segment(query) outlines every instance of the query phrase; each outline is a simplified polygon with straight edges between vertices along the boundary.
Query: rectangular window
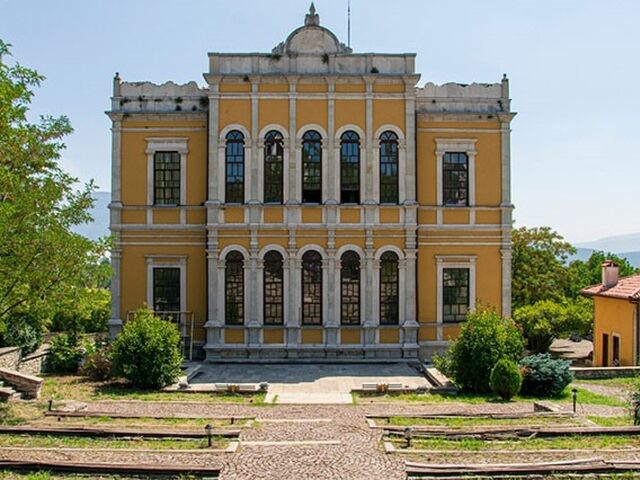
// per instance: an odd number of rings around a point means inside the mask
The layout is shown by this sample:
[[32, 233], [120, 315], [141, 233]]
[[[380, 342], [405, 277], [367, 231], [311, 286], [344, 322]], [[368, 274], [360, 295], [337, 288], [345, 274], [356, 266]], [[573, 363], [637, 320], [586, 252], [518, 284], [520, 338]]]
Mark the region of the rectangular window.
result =
[[443, 157], [443, 204], [449, 206], [469, 206], [468, 189], [468, 157], [466, 153], [445, 153]]
[[181, 308], [180, 287], [180, 268], [163, 268], [153, 268], [153, 307], [156, 312], [180, 312]]
[[154, 205], [179, 205], [180, 201], [180, 153], [170, 151], [168, 152], [156, 152], [154, 156]]
[[469, 287], [470, 271], [466, 268], [445, 268], [443, 271], [443, 322], [461, 322], [465, 320], [470, 306], [469, 303], [470, 294]]

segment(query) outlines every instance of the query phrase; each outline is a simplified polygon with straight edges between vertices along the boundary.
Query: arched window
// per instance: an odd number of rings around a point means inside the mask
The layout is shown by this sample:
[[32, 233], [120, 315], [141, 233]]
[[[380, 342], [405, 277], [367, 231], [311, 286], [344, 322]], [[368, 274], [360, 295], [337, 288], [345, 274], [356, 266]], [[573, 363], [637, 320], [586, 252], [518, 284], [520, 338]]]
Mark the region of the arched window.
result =
[[388, 251], [382, 254], [380, 264], [380, 290], [379, 294], [380, 302], [380, 324], [385, 325], [397, 325], [399, 322], [399, 262], [397, 254], [390, 251]]
[[398, 137], [393, 131], [386, 131], [380, 135], [379, 155], [380, 159], [380, 203], [390, 203], [397, 204], [399, 200], [399, 158]]
[[283, 272], [283, 257], [278, 251], [269, 251], [264, 257], [264, 277], [263, 281], [264, 303], [264, 325], [282, 325], [284, 322], [283, 281], [284, 283]]
[[320, 253], [313, 251], [307, 251], [302, 258], [302, 325], [322, 325], [322, 259]]
[[302, 203], [322, 203], [322, 136], [317, 132], [312, 130], [307, 132], [303, 135], [302, 154]]
[[225, 320], [227, 325], [242, 325], [244, 322], [244, 257], [240, 252], [232, 251], [226, 255], [225, 284]]
[[344, 325], [360, 325], [360, 256], [355, 252], [349, 251], [343, 254], [341, 258], [341, 287], [340, 291], [341, 299], [341, 323]]
[[360, 137], [355, 131], [347, 131], [341, 135], [340, 171], [341, 193], [341, 203], [360, 203]]
[[225, 158], [226, 162], [225, 175], [225, 198], [227, 203], [244, 203], [244, 165], [245, 161], [244, 154], [244, 136], [240, 131], [234, 130], [227, 134], [226, 139], [226, 147]]
[[281, 133], [277, 131], [270, 131], [265, 135], [264, 148], [264, 203], [272, 203], [281, 204], [283, 201], [283, 183], [284, 161], [284, 154], [283, 137]]

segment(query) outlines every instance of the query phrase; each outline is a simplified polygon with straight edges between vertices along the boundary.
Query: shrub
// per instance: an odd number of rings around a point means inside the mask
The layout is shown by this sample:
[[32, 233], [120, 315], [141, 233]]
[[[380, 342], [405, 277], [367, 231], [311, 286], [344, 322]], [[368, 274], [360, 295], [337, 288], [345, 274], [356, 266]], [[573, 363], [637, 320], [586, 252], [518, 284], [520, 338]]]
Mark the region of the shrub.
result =
[[505, 400], [511, 400], [520, 390], [522, 382], [522, 376], [516, 362], [505, 359], [500, 359], [495, 365], [490, 374], [490, 384], [492, 391]]
[[174, 324], [156, 317], [151, 310], [141, 309], [136, 312], [131, 320], [127, 322], [123, 330], [113, 342], [113, 359], [116, 374], [121, 375], [133, 385], [142, 388], [159, 388], [174, 382], [180, 374], [182, 360], [179, 331]]
[[112, 360], [113, 349], [111, 345], [103, 345], [94, 352], [86, 356], [80, 368], [79, 373], [92, 379], [101, 381], [111, 378], [113, 375], [113, 358]]
[[77, 337], [72, 335], [65, 334], [61, 334], [54, 337], [51, 342], [50, 352], [47, 361], [47, 369], [51, 372], [55, 373], [70, 374], [77, 373], [81, 363], [84, 357], [92, 354], [95, 350], [95, 345], [90, 339]]
[[36, 350], [42, 342], [42, 331], [39, 320], [28, 313], [21, 313], [13, 316], [6, 321], [6, 327], [2, 337], [2, 342], [4, 346], [11, 346], [22, 347], [22, 354], [29, 354]]
[[490, 373], [497, 361], [504, 358], [517, 362], [522, 353], [524, 342], [519, 330], [512, 321], [501, 317], [492, 310], [479, 310], [468, 315], [459, 335], [446, 352], [444, 359], [437, 360], [436, 366], [444, 371], [456, 384], [461, 389], [468, 392], [486, 392], [490, 390], [489, 381]]
[[514, 313], [514, 321], [520, 326], [527, 341], [527, 348], [536, 353], [546, 353], [555, 338], [567, 337], [573, 334], [587, 335], [591, 332], [593, 316], [592, 308], [587, 299], [578, 299], [574, 301], [565, 300], [558, 302], [547, 300], [542, 301], [516, 309]]
[[573, 375], [570, 370], [570, 362], [565, 360], [558, 359], [554, 359], [548, 354], [539, 354], [526, 357], [520, 362], [523, 369], [523, 375], [522, 390], [523, 394], [531, 396], [550, 397], [558, 397], [564, 390], [573, 380]]

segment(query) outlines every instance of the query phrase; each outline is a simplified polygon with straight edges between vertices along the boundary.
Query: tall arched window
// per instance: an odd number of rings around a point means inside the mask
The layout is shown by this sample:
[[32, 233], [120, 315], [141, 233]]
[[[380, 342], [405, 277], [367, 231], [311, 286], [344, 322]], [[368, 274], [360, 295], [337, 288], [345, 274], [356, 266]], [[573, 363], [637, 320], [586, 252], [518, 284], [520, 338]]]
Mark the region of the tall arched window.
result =
[[307, 251], [302, 258], [302, 325], [322, 325], [322, 259], [320, 253], [313, 251]]
[[380, 135], [379, 155], [380, 159], [380, 203], [390, 203], [397, 204], [399, 200], [399, 156], [398, 137], [393, 131], [386, 131]]
[[244, 203], [244, 165], [245, 161], [244, 154], [244, 136], [240, 131], [234, 130], [226, 134], [226, 144], [225, 159], [226, 163], [225, 172], [225, 201], [228, 203]]
[[307, 132], [303, 135], [302, 154], [302, 203], [322, 203], [322, 136], [317, 132], [312, 130]]
[[349, 251], [343, 254], [341, 258], [341, 288], [340, 292], [341, 300], [341, 323], [344, 325], [360, 325], [360, 256], [355, 252]]
[[283, 269], [283, 257], [278, 251], [269, 251], [264, 257], [264, 278], [263, 282], [264, 302], [264, 325], [281, 325], [285, 322], [283, 313], [284, 309], [283, 282], [284, 282]]
[[283, 201], [283, 183], [284, 161], [284, 154], [283, 137], [281, 133], [277, 131], [270, 131], [265, 135], [264, 148], [264, 203], [272, 203], [281, 204]]
[[380, 324], [385, 325], [397, 325], [399, 322], [399, 260], [397, 254], [390, 251], [388, 251], [382, 254], [380, 264], [380, 290], [379, 294], [380, 302]]
[[225, 322], [229, 325], [242, 325], [244, 322], [244, 257], [240, 252], [232, 251], [226, 255], [225, 282]]
[[360, 203], [360, 137], [355, 131], [347, 131], [341, 135], [340, 172], [341, 197], [340, 199], [341, 203]]

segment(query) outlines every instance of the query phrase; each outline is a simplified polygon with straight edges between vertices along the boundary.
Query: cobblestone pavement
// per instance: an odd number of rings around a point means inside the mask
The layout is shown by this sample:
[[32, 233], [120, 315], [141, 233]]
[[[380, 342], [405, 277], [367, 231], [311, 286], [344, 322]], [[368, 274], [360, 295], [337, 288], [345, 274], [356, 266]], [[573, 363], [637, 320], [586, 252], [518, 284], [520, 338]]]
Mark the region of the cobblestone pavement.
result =
[[[257, 418], [251, 427], [241, 429], [240, 445], [235, 453], [183, 452], [88, 451], [80, 449], [26, 449], [0, 448], [0, 458], [40, 459], [102, 462], [139, 463], [177, 463], [214, 466], [221, 469], [221, 480], [250, 480], [255, 479], [294, 480], [373, 479], [398, 480], [406, 478], [404, 461], [411, 459], [404, 455], [390, 455], [383, 452], [380, 431], [368, 428], [366, 415], [405, 415], [446, 412], [491, 413], [532, 412], [532, 404], [523, 402], [470, 404], [450, 402], [439, 404], [377, 403], [358, 405], [277, 405], [257, 406], [225, 403], [118, 401], [103, 401], [86, 404], [88, 411], [128, 413], [142, 415], [173, 416], [182, 414], [197, 415], [203, 418], [210, 416], [251, 416]], [[599, 415], [618, 414], [625, 409], [613, 407], [589, 406], [589, 414]], [[460, 460], [456, 458], [447, 459], [440, 456], [439, 461]], [[570, 403], [561, 406], [570, 410]], [[438, 461], [436, 454], [432, 460]]]

